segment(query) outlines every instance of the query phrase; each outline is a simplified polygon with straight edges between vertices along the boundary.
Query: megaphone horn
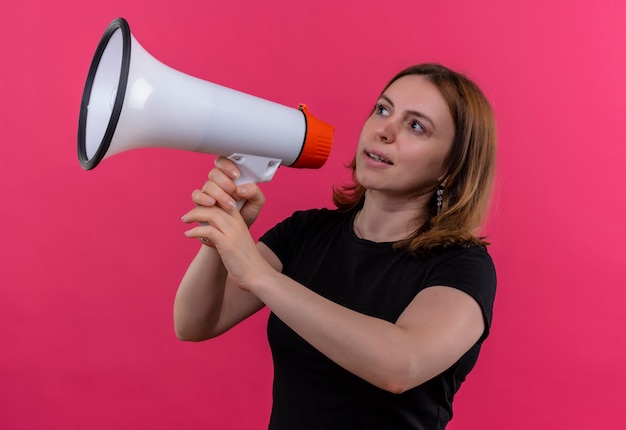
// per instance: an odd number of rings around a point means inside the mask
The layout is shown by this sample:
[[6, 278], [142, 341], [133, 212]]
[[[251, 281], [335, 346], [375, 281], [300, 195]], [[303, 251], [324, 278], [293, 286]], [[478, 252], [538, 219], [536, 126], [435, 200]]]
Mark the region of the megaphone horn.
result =
[[161, 63], [144, 50], [131, 33], [128, 23], [121, 17], [110, 22], [99, 43], [90, 67], [81, 102], [78, 133], [78, 155], [81, 166], [87, 170], [93, 169], [105, 158], [127, 150], [149, 147], [164, 147], [206, 153], [228, 157], [239, 163], [242, 170], [251, 169], [250, 178], [240, 178], [240, 182], [247, 180], [257, 182], [270, 180], [279, 165], [301, 168], [319, 168], [325, 163], [331, 151], [334, 128], [310, 114], [305, 104], [291, 108], [184, 74]]

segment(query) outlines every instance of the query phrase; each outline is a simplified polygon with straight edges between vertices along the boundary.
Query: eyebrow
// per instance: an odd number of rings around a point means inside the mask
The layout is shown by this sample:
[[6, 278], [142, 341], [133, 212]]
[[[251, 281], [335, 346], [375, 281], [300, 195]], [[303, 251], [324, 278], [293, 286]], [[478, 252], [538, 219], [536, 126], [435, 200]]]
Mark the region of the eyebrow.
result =
[[[429, 117], [421, 112], [412, 110], [410, 110], [406, 112], [410, 113], [408, 114], [414, 115], [430, 123], [431, 127], [435, 130], [436, 130], [435, 124], [433, 120]], [[395, 106], [393, 102], [389, 97], [384, 94], [380, 96], [380, 99], [383, 99], [393, 107], [395, 107]]]

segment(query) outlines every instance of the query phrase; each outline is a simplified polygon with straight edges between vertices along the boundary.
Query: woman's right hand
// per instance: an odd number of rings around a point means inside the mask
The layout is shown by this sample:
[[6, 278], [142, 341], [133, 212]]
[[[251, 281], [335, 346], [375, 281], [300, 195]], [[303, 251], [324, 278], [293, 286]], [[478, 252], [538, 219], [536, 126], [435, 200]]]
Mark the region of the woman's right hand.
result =
[[236, 185], [235, 180], [240, 176], [240, 172], [235, 163], [224, 157], [220, 157], [215, 160], [215, 167], [208, 173], [208, 179], [200, 190], [194, 190], [192, 194], [192, 200], [197, 207], [205, 207], [209, 208], [218, 206], [227, 211], [237, 210], [237, 200], [243, 201], [243, 205], [240, 210], [241, 215], [249, 228], [252, 225], [258, 216], [265, 202], [265, 198], [259, 187], [254, 183]]

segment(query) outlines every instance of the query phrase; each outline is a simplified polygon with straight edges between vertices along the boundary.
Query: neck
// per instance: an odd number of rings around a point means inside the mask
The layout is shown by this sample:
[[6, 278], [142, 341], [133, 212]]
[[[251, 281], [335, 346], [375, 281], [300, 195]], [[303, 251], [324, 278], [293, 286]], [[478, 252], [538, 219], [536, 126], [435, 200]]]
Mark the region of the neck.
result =
[[416, 223], [416, 219], [420, 219], [422, 212], [422, 202], [414, 201], [395, 203], [389, 201], [381, 202], [371, 196], [367, 195], [365, 199], [363, 207], [355, 217], [354, 224], [354, 230], [356, 235], [361, 238], [375, 242], [396, 242], [407, 238], [420, 226]]

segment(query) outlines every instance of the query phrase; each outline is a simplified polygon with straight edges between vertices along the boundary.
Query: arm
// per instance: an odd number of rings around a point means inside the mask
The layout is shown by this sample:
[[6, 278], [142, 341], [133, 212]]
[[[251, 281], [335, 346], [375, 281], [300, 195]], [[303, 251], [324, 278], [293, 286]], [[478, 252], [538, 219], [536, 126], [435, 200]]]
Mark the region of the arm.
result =
[[454, 288], [443, 286], [430, 287], [419, 293], [401, 315], [395, 324], [350, 310], [319, 295], [279, 272], [279, 265], [271, 263], [278, 258], [262, 243], [254, 244], [247, 240], [236, 210], [222, 210], [211, 215], [211, 230], [204, 232], [215, 245], [228, 271], [234, 285], [251, 293], [267, 306], [286, 324], [318, 350], [344, 368], [381, 389], [397, 393], [416, 387], [444, 371], [461, 358], [479, 339], [485, 328], [480, 306], [471, 296]]
[[339, 365], [376, 386], [391, 392], [400, 393], [423, 383], [444, 371], [452, 365], [477, 342], [484, 330], [484, 321], [479, 305], [472, 297], [457, 289], [441, 286], [427, 288], [416, 296], [399, 318], [395, 324], [350, 310], [324, 298], [279, 273], [268, 272], [248, 285], [250, 291], [259, 297], [280, 319], [321, 352]]
[[[201, 341], [218, 336], [261, 309], [264, 305], [257, 297], [237, 287], [228, 276], [216, 250], [208, 246], [202, 246], [198, 253], [188, 268], [177, 291], [174, 304], [174, 320], [176, 336], [181, 340], [194, 341]], [[273, 263], [272, 267], [280, 272], [280, 261], [272, 252], [265, 249], [259, 249], [260, 254]]]
[[322, 353], [349, 371], [380, 388], [397, 393], [416, 387], [449, 368], [478, 341], [485, 328], [481, 308], [474, 299], [462, 291], [444, 286], [430, 287], [419, 293], [404, 311], [395, 324], [350, 310], [322, 297], [281, 273], [278, 258], [262, 243], [255, 244], [249, 234], [243, 211], [239, 212], [232, 205], [222, 204], [209, 209], [194, 209], [186, 216], [186, 220], [204, 221], [207, 225], [194, 228], [185, 233], [190, 237], [207, 238], [219, 254], [228, 274], [227, 289], [236, 288], [249, 293], [271, 309], [280, 319]]
[[[219, 254], [212, 244], [204, 244], [200, 249], [188, 268], [177, 291], [174, 303], [174, 324], [177, 337], [182, 340], [199, 341], [218, 336], [263, 307], [263, 303], [253, 295], [238, 288], [231, 282]], [[241, 211], [246, 217], [240, 219], [246, 229], [256, 219], [265, 199], [255, 185], [248, 185], [237, 188], [232, 181], [239, 175], [237, 170], [229, 160], [217, 159], [216, 168], [210, 172], [209, 179], [200, 190], [194, 191], [192, 198], [197, 207], [182, 218], [185, 223], [197, 222], [208, 223], [208, 215], [222, 207], [234, 208], [235, 204], [234, 195], [247, 201]], [[280, 263], [275, 256], [262, 250], [273, 263], [273, 267], [280, 269]], [[203, 237], [203, 231], [211, 227], [204, 225], [194, 229], [198, 235], [192, 237]]]
[[201, 341], [218, 336], [262, 308], [263, 304], [254, 296], [236, 287], [228, 279], [227, 273], [216, 250], [208, 246], [203, 245], [188, 268], [180, 284], [175, 297], [174, 306], [174, 323], [176, 336], [181, 340], [192, 341]]

